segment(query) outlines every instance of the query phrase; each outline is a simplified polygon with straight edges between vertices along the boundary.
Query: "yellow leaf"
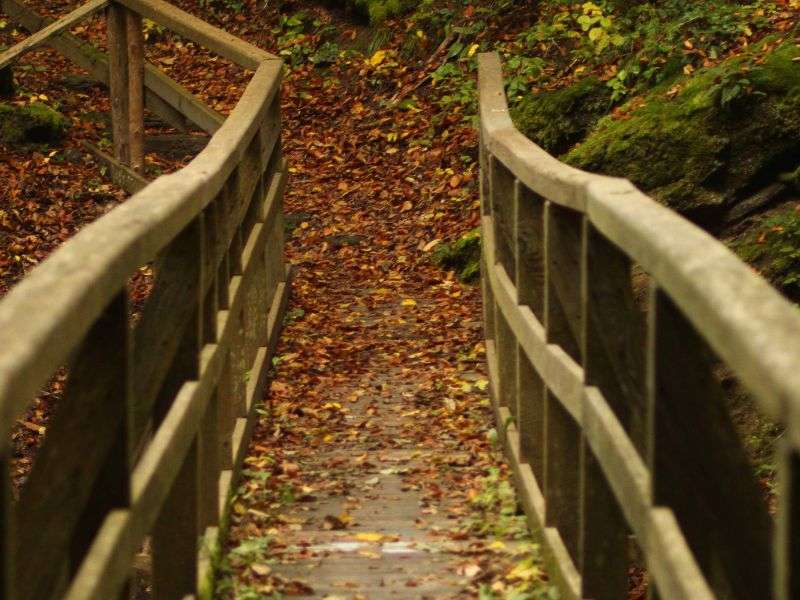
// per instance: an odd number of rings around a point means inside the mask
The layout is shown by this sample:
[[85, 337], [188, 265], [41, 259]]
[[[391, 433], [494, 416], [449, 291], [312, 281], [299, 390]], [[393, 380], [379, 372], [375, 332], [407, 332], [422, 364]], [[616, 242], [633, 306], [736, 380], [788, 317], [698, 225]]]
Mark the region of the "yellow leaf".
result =
[[377, 50], [372, 56], [369, 60], [369, 64], [372, 66], [377, 66], [381, 64], [385, 60], [386, 54], [386, 50]]
[[379, 542], [383, 540], [385, 536], [380, 533], [365, 532], [363, 533], [357, 533], [354, 538], [359, 541], [368, 542]]
[[488, 380], [483, 379], [475, 382], [475, 385], [479, 390], [484, 391], [487, 389], [489, 383]]
[[413, 307], [417, 306], [417, 302], [413, 299], [409, 298], [403, 300], [401, 304], [404, 306]]
[[467, 53], [467, 57], [471, 57], [475, 54], [479, 47], [479, 44], [472, 44], [469, 49]]
[[241, 515], [246, 514], [247, 510], [244, 505], [238, 502], [237, 502], [233, 504], [233, 509], [235, 513]]
[[529, 565], [524, 562], [522, 562], [512, 569], [507, 575], [507, 579], [512, 580], [524, 581], [528, 582], [539, 578], [541, 574], [540, 570], [534, 565]]

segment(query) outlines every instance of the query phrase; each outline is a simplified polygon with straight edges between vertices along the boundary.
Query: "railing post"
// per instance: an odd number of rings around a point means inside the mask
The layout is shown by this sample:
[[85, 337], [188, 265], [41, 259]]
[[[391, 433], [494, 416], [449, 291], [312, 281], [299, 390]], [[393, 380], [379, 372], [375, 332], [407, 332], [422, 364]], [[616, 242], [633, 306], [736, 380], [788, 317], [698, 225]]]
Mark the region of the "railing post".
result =
[[[517, 180], [515, 187], [515, 233], [516, 279], [519, 304], [530, 308], [540, 322], [544, 321], [544, 210], [544, 201]], [[541, 377], [533, 367], [519, 342], [516, 350], [517, 372], [517, 424], [520, 441], [520, 454], [524, 462], [528, 463], [537, 479], [541, 481], [544, 474], [544, 407], [545, 385]]]
[[[48, 433], [22, 491], [16, 508], [18, 528], [15, 555], [28, 557], [18, 564], [15, 572], [17, 592], [20, 598], [58, 597], [68, 582], [69, 575], [77, 571], [95, 535], [109, 511], [129, 504], [131, 375], [130, 333], [127, 292], [122, 290], [111, 302], [86, 335], [69, 368], [62, 404], [73, 409], [56, 411], [48, 425]], [[93, 442], [88, 448], [75, 440], [89, 440]]]
[[[581, 349], [585, 385], [598, 387], [617, 414], [631, 408], [625, 403], [631, 401], [618, 392], [617, 377], [631, 377], [642, 387], [629, 391], [641, 398], [644, 392], [641, 370], [632, 373], [626, 369], [625, 354], [620, 354], [619, 350], [636, 341], [630, 339], [633, 328], [626, 320], [636, 320], [635, 308], [632, 304], [630, 261], [623, 255], [606, 246], [607, 241], [595, 232], [588, 218], [583, 217], [583, 254], [581, 263], [582, 287], [582, 320]], [[616, 600], [627, 596], [629, 559], [628, 538], [628, 527], [618, 502], [612, 491], [596, 457], [590, 448], [584, 431], [581, 444], [581, 551], [582, 597], [594, 600]], [[643, 341], [640, 336], [639, 361], [643, 360]], [[620, 374], [614, 367], [624, 368]], [[601, 331], [606, 337], [600, 340]]]
[[107, 9], [107, 21], [109, 56], [109, 84], [112, 113], [112, 129], [115, 157], [124, 164], [131, 166], [139, 172], [143, 172], [144, 162], [143, 136], [144, 130], [143, 110], [144, 104], [144, 76], [143, 35], [140, 17], [119, 4], [112, 2]]
[[[204, 532], [206, 528], [217, 523], [219, 515], [220, 440], [218, 423], [219, 415], [219, 393], [216, 389], [210, 399], [203, 417], [198, 437], [198, 451], [200, 479], [199, 484], [199, 531]], [[200, 291], [207, 288], [203, 302], [201, 322], [201, 345], [216, 344], [218, 340], [218, 293], [217, 263], [223, 251], [220, 233], [220, 224], [219, 203], [215, 198], [204, 211], [203, 252], [200, 279], [203, 283]]]
[[[515, 180], [507, 168], [494, 157], [490, 157], [490, 191], [492, 202], [492, 211], [497, 264], [504, 269], [507, 276], [513, 281], [516, 276], [515, 236]], [[495, 334], [495, 346], [499, 376], [498, 398], [500, 405], [507, 408], [513, 418], [517, 419], [517, 375], [516, 371], [517, 361], [517, 345], [511, 328], [497, 305], [495, 304], [494, 320]], [[498, 427], [506, 427], [508, 423], [499, 423]]]
[[144, 37], [142, 17], [129, 9], [126, 13], [126, 24], [128, 63], [129, 114], [130, 156], [130, 165], [133, 170], [141, 174], [145, 173], [144, 152], [144, 75], [145, 71], [144, 60]]
[[721, 597], [743, 600], [772, 597], [772, 578], [770, 561], [772, 522], [752, 471], [731, 420], [719, 382], [714, 373], [716, 363], [704, 341], [668, 296], [652, 283], [648, 316], [647, 399], [649, 431], [648, 438], [653, 504], [666, 506], [672, 509], [691, 550], [710, 587]]
[[[548, 201], [545, 206], [545, 328], [547, 343], [559, 345], [578, 364], [580, 360], [578, 339], [581, 329], [581, 288], [580, 267], [582, 251], [580, 214], [558, 207]], [[580, 500], [580, 461], [581, 431], [572, 417], [548, 389], [545, 397], [546, 431], [544, 493], [546, 505], [546, 521], [549, 526], [557, 527], [574, 563], [579, 566]]]
[[[495, 326], [494, 321], [495, 303], [488, 272], [494, 265], [488, 264], [485, 249], [485, 243], [482, 243], [481, 264], [481, 278], [484, 330], [484, 339], [488, 342], [493, 342], [495, 338]], [[482, 133], [479, 152], [480, 160], [480, 199], [482, 216], [491, 216], [491, 208], [492, 204], [488, 153], [483, 143]], [[483, 220], [481, 224], [482, 237], [486, 233], [483, 229]]]
[[[789, 439], [782, 440], [776, 452], [778, 459], [778, 478], [780, 486], [779, 504], [776, 525], [775, 545], [773, 549], [773, 569], [776, 600], [794, 600], [800, 597], [800, 502], [800, 456], [797, 433], [791, 424], [786, 434]], [[797, 422], [795, 418], [789, 422]]]
[[0, 500], [0, 596], [7, 600], [15, 600], [16, 596], [15, 592], [14, 575], [16, 571], [15, 550], [16, 545], [15, 530], [14, 502], [12, 492], [12, 483], [10, 477], [10, 464], [11, 450], [8, 443], [9, 435], [0, 446]]
[[130, 164], [130, 123], [128, 57], [127, 22], [127, 9], [123, 6], [113, 2], [107, 8], [107, 22], [109, 57], [109, 84], [111, 108], [113, 145], [116, 159], [125, 164]]
[[[152, 532], [153, 564], [153, 597], [157, 600], [165, 600], [182, 597], [195, 591], [197, 580], [198, 539], [200, 527], [198, 438], [196, 434], [194, 439], [161, 509]], [[204, 216], [202, 212], [172, 244], [177, 244], [174, 249], [199, 262], [195, 277], [186, 291], [187, 301], [197, 307], [185, 330], [168, 375], [163, 385], [156, 408], [156, 424], [160, 422], [166, 414], [175, 396], [186, 381], [196, 380], [199, 375], [201, 350], [203, 345], [202, 321], [204, 294], [202, 288], [202, 275], [206, 249], [205, 245]]]

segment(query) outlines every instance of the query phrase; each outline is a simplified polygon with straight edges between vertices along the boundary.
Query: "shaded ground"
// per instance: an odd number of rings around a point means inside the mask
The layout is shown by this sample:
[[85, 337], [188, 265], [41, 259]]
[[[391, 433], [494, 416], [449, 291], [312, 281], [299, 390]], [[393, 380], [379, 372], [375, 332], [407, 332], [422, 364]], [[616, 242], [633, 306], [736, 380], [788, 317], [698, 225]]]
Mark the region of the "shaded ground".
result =
[[476, 221], [477, 191], [474, 157], [461, 158], [459, 148], [474, 148], [475, 132], [458, 117], [442, 126], [447, 132], [429, 148], [403, 143], [426, 132], [429, 122], [424, 113], [381, 107], [393, 90], [379, 87], [382, 65], [371, 65], [359, 57], [340, 61], [322, 72], [309, 69], [291, 72], [284, 87], [284, 146], [291, 172], [285, 209], [294, 228], [288, 242], [288, 255], [296, 270], [292, 301], [267, 405], [250, 449], [244, 481], [235, 500], [230, 550], [224, 566], [232, 575], [220, 588], [221, 598], [265, 598], [275, 594], [337, 598], [447, 598], [497, 595], [502, 598], [513, 586], [527, 590], [525, 597], [545, 597], [535, 556], [506, 479], [506, 468], [494, 446], [493, 425], [486, 392], [479, 290], [430, 264], [431, 243], [446, 236], [450, 228]]

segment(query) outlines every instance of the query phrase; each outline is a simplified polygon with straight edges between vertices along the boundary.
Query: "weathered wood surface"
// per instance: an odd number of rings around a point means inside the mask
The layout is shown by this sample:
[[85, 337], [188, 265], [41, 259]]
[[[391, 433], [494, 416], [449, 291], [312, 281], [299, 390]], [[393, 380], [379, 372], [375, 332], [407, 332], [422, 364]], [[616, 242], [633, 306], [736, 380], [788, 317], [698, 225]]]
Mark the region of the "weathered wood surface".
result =
[[122, 4], [138, 14], [157, 22], [183, 36], [247, 69], [255, 70], [265, 61], [276, 60], [278, 57], [254, 46], [229, 33], [215, 27], [163, 0], [117, 0]]
[[[208, 597], [211, 557], [197, 539], [218, 548], [229, 502], [250, 436], [255, 408], [264, 391], [289, 291], [283, 259], [282, 197], [286, 170], [278, 147], [280, 122], [277, 99], [282, 61], [192, 18], [179, 26], [216, 49], [248, 60], [257, 70], [236, 108], [221, 126], [211, 112], [196, 111], [170, 79], [155, 77], [175, 93], [169, 109], [204, 115], [207, 127], [218, 130], [197, 157], [180, 172], [148, 182], [137, 172], [143, 170], [143, 113], [150, 70], [143, 67], [140, 16], [119, 2], [108, 2], [109, 58], [92, 62], [93, 72], [111, 83], [116, 159], [90, 148], [134, 194], [130, 200], [80, 231], [0, 301], [0, 422], [7, 432], [40, 387], [62, 363], [69, 365], [65, 404], [50, 424], [46, 442], [17, 503], [8, 499], [8, 478], [4, 476], [0, 498], [0, 596], [12, 600], [54, 597], [109, 599], [126, 591], [133, 557], [148, 536], [152, 539], [154, 598]], [[129, 278], [148, 262], [156, 273], [153, 289], [133, 323], [124, 298]], [[84, 50], [61, 23], [36, 38], [87, 61]], [[166, 14], [167, 26], [184, 14], [156, 0], [145, 3], [155, 16]], [[19, 568], [13, 565], [15, 555], [30, 556]]]
[[109, 0], [91, 0], [63, 17], [57, 20], [0, 54], [0, 69], [4, 68], [14, 62], [23, 54], [47, 42], [50, 38], [68, 30], [79, 22], [104, 8], [109, 4]]
[[[147, 108], [166, 122], [179, 130], [185, 130], [189, 124], [193, 124], [212, 135], [224, 121], [224, 116], [212, 109], [196, 98], [187, 90], [154, 66], [148, 63], [145, 67], [144, 83], [145, 87], [145, 104]], [[57, 35], [48, 37], [46, 43], [68, 58], [77, 65], [88, 71], [93, 78], [102, 83], [108, 84], [109, 80], [108, 56], [92, 45], [65, 31]], [[19, 0], [0, 0], [1, 9], [14, 21], [29, 31], [36, 32], [47, 26], [52, 20], [42, 17]]]
[[134, 194], [145, 188], [150, 183], [147, 179], [126, 165], [125, 165], [90, 142], [83, 140], [80, 144], [93, 155], [108, 171], [113, 182], [130, 194]]
[[[773, 597], [795, 598], [800, 574], [797, 547], [797, 468], [800, 445], [800, 319], [795, 308], [716, 240], [635, 189], [629, 182], [577, 171], [548, 155], [515, 129], [508, 114], [498, 56], [480, 56], [479, 83], [481, 127], [483, 281], [490, 380], [498, 422], [512, 417], [507, 390], [517, 393], [516, 422], [501, 430], [523, 504], [533, 525], [541, 528], [552, 575], [567, 597], [624, 598], [628, 563], [628, 532], [635, 535], [653, 582], [653, 597], [680, 599]], [[745, 384], [764, 412], [787, 427], [782, 500], [775, 529], [718, 393], [713, 353]], [[644, 270], [657, 294], [650, 302], [648, 321], [634, 296], [632, 265]], [[515, 186], [515, 226], [509, 226], [506, 191]], [[518, 345], [515, 370], [505, 364], [512, 344]], [[542, 384], [544, 388], [544, 418], [537, 411]]]

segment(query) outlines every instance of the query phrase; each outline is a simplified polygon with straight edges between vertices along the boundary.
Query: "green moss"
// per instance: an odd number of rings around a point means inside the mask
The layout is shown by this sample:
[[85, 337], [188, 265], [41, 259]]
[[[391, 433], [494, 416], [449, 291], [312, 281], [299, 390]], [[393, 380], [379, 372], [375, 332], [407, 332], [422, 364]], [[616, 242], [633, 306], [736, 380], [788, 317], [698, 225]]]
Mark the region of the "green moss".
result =
[[42, 103], [34, 103], [23, 107], [5, 104], [0, 104], [0, 141], [7, 143], [49, 143], [58, 141], [62, 138], [68, 126], [68, 120], [60, 113]]
[[611, 104], [611, 89], [596, 77], [587, 77], [571, 86], [555, 91], [525, 96], [519, 104], [512, 109], [511, 116], [519, 130], [551, 154], [562, 154], [583, 138], [586, 134], [608, 110]]
[[444, 268], [456, 271], [460, 280], [466, 283], [471, 283], [477, 281], [480, 275], [480, 258], [481, 254], [480, 231], [477, 227], [451, 243], [441, 243], [433, 252], [432, 259], [434, 263]]
[[742, 259], [756, 267], [760, 273], [795, 301], [800, 300], [800, 212], [793, 207], [774, 214], [765, 219], [743, 237], [732, 244], [734, 250]]
[[406, 0], [350, 0], [350, 4], [354, 7], [359, 14], [369, 18], [371, 24], [376, 24], [380, 23], [385, 20], [402, 14], [410, 8], [410, 3]]
[[800, 52], [795, 42], [787, 42], [768, 53], [763, 43], [744, 54], [678, 82], [679, 87], [664, 85], [622, 107], [623, 117], [611, 115], [602, 119], [584, 142], [566, 155], [566, 162], [584, 169], [629, 178], [641, 188], [673, 208], [685, 212], [728, 206], [764, 179], [778, 177], [771, 171], [794, 161], [800, 144], [800, 68], [793, 60]]

